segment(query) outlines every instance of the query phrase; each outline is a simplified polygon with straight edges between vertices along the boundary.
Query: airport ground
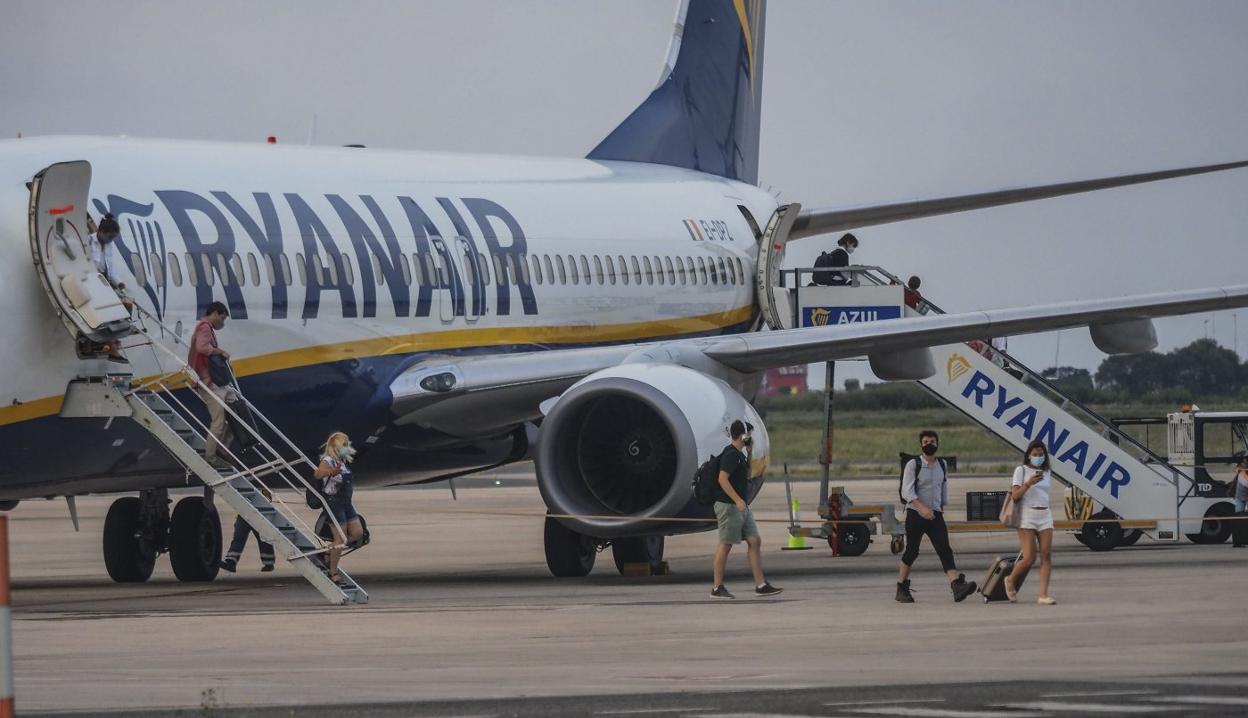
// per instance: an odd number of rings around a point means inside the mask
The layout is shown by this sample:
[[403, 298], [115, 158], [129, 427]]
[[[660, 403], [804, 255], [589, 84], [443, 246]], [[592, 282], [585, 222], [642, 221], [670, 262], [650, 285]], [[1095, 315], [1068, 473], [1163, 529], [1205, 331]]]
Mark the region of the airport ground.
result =
[[[784, 523], [763, 522], [764, 560], [770, 579], [786, 591], [774, 599], [753, 598], [742, 551], [729, 558], [735, 602], [708, 598], [710, 533], [668, 539], [671, 576], [620, 578], [607, 552], [585, 580], [549, 578], [542, 555], [542, 504], [530, 477], [513, 473], [459, 483], [458, 502], [447, 489], [359, 491], [358, 507], [369, 518], [374, 543], [344, 563], [372, 595], [368, 606], [331, 608], [289, 569], [263, 575], [251, 545], [238, 572], [208, 584], [178, 584], [163, 558], [151, 582], [136, 586], [110, 584], [100, 563], [100, 530], [110, 497], [80, 499], [81, 533], [73, 533], [63, 502], [25, 502], [11, 513], [16, 696], [22, 714], [213, 715], [713, 715], [732, 714], [961, 716], [1149, 713], [1155, 715], [1242, 714], [1248, 707], [1243, 597], [1248, 595], [1248, 548], [1141, 543], [1106, 553], [1092, 553], [1063, 533], [1055, 540], [1054, 607], [1037, 606], [1034, 575], [1016, 604], [953, 603], [933, 554], [924, 550], [914, 574], [916, 605], [892, 601], [897, 562], [879, 539], [861, 558], [833, 558], [826, 546], [786, 553]], [[954, 537], [960, 566], [978, 581], [993, 557], [1017, 548], [1008, 534], [968, 534]], [[895, 500], [896, 480], [854, 480], [846, 488], [859, 503]], [[1005, 479], [954, 478], [952, 515], [960, 515], [964, 491], [997, 489]], [[758, 515], [769, 520], [785, 517], [783, 486], [775, 482], [759, 498]], [[807, 518], [814, 519], [815, 482], [795, 484]]]

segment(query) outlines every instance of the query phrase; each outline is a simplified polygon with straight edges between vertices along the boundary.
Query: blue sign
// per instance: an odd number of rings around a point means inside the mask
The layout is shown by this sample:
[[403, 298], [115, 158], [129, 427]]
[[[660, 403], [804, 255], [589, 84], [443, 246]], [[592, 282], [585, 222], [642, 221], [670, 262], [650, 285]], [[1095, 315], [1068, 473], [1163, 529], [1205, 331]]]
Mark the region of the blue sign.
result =
[[834, 307], [806, 307], [802, 309], [801, 325], [806, 327], [861, 323], [889, 319], [899, 319], [902, 315], [900, 306], [892, 305], [880, 306]]

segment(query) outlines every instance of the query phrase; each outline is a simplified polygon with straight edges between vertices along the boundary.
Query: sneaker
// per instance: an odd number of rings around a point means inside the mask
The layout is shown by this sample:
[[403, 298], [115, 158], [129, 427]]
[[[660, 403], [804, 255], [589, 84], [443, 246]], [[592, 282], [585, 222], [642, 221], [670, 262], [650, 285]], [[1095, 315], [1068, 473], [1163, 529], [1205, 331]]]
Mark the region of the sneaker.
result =
[[915, 602], [910, 589], [910, 581], [908, 578], [905, 582], [897, 582], [897, 586], [895, 600], [901, 603], [913, 603]]
[[722, 584], [715, 587], [711, 592], [711, 597], [720, 598], [735, 599], [735, 596], [730, 592]]
[[237, 564], [236, 560], [227, 558], [227, 559], [221, 561], [220, 568], [230, 573], [235, 573], [237, 569]]
[[1005, 576], [1003, 580], [1006, 595], [1008, 600], [1013, 603], [1017, 602], [1017, 591], [1012, 584], [1009, 576]]
[[234, 466], [226, 460], [218, 456], [213, 456], [205, 459], [209, 465], [216, 469], [223, 470], [233, 470]]
[[755, 593], [760, 596], [774, 596], [779, 594], [784, 590], [773, 586], [768, 582], [766, 582], [761, 586], [755, 588]]
[[1042, 596], [1037, 599], [1037, 603], [1041, 605], [1056, 605], [1057, 602], [1056, 599], [1050, 596]]
[[275, 566], [272, 564], [264, 564], [260, 570], [264, 573], [271, 572], [275, 570]]
[[964, 574], [959, 574], [958, 578], [950, 584], [955, 602], [960, 602], [976, 592], [978, 586], [974, 581], [966, 582]]

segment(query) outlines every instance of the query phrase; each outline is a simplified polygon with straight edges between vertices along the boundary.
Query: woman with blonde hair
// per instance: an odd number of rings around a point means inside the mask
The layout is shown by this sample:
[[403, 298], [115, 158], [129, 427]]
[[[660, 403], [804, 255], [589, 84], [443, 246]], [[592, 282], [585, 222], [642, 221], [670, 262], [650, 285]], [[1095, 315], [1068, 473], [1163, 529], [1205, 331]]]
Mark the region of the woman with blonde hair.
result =
[[[322, 481], [322, 493], [325, 498], [325, 509], [337, 522], [331, 522], [334, 546], [329, 552], [329, 578], [342, 585], [341, 576], [338, 571], [338, 564], [342, 551], [341, 547], [344, 542], [356, 542], [362, 539], [363, 531], [362, 524], [352, 504], [353, 489], [350, 465], [356, 453], [347, 435], [342, 432], [333, 432], [325, 442], [324, 451], [313, 477]], [[346, 533], [345, 541], [342, 531]]]

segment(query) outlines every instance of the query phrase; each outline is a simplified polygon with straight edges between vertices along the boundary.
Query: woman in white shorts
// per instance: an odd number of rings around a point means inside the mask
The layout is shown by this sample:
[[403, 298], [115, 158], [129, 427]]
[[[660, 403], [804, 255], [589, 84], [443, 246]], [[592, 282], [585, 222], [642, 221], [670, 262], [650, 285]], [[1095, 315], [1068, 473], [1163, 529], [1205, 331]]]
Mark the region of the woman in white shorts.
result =
[[1052, 605], [1057, 602], [1048, 593], [1051, 571], [1051, 549], [1054, 525], [1049, 505], [1050, 501], [1049, 492], [1052, 481], [1049, 452], [1043, 441], [1032, 441], [1024, 453], [1023, 465], [1016, 468], [1013, 475], [1011, 493], [1021, 512], [1021, 522], [1018, 530], [1022, 557], [1015, 565], [1010, 575], [1005, 578], [1006, 595], [1012, 603], [1017, 601], [1017, 580], [1031, 568], [1039, 554], [1040, 567], [1039, 572], [1040, 587], [1038, 603], [1042, 605]]

